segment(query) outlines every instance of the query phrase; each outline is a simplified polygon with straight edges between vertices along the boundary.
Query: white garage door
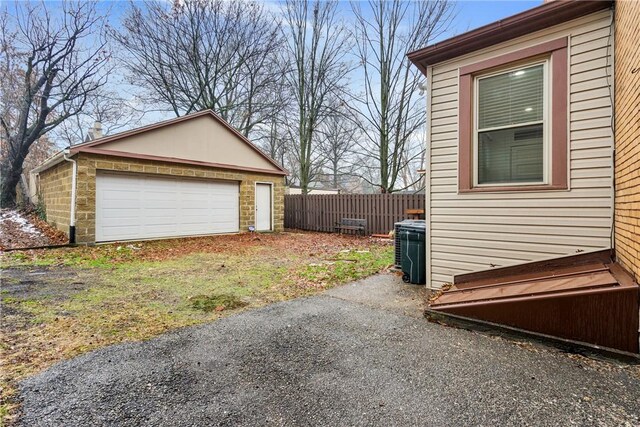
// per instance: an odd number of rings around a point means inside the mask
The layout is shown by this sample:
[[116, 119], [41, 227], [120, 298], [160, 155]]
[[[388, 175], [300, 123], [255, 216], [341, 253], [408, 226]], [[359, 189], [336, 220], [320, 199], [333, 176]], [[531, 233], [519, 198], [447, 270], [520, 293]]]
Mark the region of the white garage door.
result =
[[128, 240], [197, 235], [231, 232], [239, 232], [239, 183], [163, 177], [140, 174], [121, 174], [99, 173], [96, 178], [96, 241]]

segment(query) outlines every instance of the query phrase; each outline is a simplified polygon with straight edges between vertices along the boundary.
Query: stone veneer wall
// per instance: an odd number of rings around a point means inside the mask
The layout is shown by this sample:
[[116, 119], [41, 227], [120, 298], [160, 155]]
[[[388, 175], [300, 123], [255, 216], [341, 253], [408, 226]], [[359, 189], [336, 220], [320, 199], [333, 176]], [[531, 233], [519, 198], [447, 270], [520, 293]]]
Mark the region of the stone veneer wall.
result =
[[72, 163], [64, 161], [39, 174], [39, 183], [37, 191], [38, 198], [43, 202], [46, 208], [46, 220], [51, 224], [68, 235], [70, 220], [71, 186]]
[[84, 153], [79, 153], [76, 157], [78, 164], [76, 217], [76, 239], [78, 243], [93, 243], [95, 239], [96, 174], [97, 170], [155, 174], [208, 179], [240, 181], [240, 231], [246, 231], [249, 225], [253, 225], [255, 218], [255, 192], [254, 187], [256, 182], [272, 182], [274, 194], [274, 232], [282, 231], [284, 227], [284, 177], [280, 176], [248, 172], [217, 169], [206, 167], [174, 163], [109, 156]]
[[615, 241], [616, 255], [619, 262], [640, 281], [640, 50], [637, 39], [640, 26], [640, 2], [633, 0], [622, 0], [615, 3], [615, 143], [616, 150], [615, 169]]

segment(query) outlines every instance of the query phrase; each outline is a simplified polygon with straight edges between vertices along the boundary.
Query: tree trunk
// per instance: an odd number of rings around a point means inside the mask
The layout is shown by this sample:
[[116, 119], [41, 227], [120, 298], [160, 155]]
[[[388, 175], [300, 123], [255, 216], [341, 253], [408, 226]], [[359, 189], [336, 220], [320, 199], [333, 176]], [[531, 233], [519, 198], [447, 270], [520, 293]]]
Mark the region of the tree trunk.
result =
[[[0, 184], [0, 207], [5, 208], [11, 208], [16, 206], [16, 188], [20, 180], [23, 161], [10, 163], [8, 159], [4, 159], [0, 167], [0, 172], [2, 176], [2, 181]], [[18, 166], [17, 163], [21, 163]]]

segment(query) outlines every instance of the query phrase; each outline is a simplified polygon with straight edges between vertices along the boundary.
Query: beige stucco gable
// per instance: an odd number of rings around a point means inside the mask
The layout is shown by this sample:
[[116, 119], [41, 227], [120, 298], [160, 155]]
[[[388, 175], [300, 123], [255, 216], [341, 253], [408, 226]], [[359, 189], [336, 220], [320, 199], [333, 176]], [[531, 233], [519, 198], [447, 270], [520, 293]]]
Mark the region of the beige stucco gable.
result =
[[208, 114], [143, 132], [100, 144], [99, 149], [149, 156], [158, 156], [200, 162], [238, 166], [244, 168], [279, 171], [277, 167], [211, 115]]

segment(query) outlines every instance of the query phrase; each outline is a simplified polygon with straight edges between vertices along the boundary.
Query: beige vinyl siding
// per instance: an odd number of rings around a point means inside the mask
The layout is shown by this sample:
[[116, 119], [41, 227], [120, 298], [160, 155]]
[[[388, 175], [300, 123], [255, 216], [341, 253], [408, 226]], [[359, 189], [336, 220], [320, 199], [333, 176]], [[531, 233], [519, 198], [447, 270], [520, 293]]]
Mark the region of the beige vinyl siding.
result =
[[[428, 196], [431, 258], [428, 262], [432, 287], [439, 287], [458, 274], [611, 247], [612, 202], [612, 183], [611, 76], [612, 52], [609, 28], [611, 16], [607, 10], [434, 66], [429, 70], [431, 75], [430, 110], [430, 175]], [[569, 159], [570, 191], [472, 193], [457, 194], [458, 145], [458, 71], [459, 67], [556, 39], [569, 36], [570, 73], [569, 100], [569, 123], [570, 151]]]
[[140, 133], [121, 139], [101, 144], [95, 148], [121, 152], [220, 164], [259, 169], [270, 171], [279, 172], [279, 169], [257, 152], [211, 115], [197, 117], [167, 126]]

